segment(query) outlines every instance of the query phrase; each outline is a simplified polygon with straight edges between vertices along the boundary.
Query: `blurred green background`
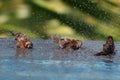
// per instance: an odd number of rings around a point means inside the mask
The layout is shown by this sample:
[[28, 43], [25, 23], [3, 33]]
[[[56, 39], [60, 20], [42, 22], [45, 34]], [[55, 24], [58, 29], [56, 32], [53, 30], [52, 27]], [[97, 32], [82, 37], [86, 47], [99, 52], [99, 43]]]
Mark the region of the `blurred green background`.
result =
[[109, 35], [112, 35], [116, 41], [120, 41], [120, 0], [0, 0], [0, 38], [8, 38], [12, 36], [9, 33], [10, 30], [14, 30], [20, 32], [22, 32], [26, 34], [31, 38], [39, 38], [46, 39], [50, 38], [51, 35], [55, 34], [59, 34], [59, 35], [82, 40], [105, 40], [105, 37]]

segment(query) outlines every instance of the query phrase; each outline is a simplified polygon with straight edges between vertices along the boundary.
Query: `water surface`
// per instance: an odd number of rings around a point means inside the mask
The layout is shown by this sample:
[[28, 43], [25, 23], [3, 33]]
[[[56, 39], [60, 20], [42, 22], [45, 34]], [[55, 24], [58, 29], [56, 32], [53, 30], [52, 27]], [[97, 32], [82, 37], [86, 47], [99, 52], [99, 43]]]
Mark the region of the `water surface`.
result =
[[34, 48], [30, 50], [28, 49], [17, 49], [16, 46], [16, 42], [13, 40], [15, 39], [0, 39], [0, 80], [120, 80], [120, 53], [119, 47], [120, 49], [120, 43], [118, 42], [115, 43], [116, 47], [115, 52], [116, 50], [116, 55], [111, 57], [108, 56], [104, 57], [105, 56], [98, 57], [92, 56], [96, 53], [102, 50], [102, 44], [105, 42], [99, 41], [83, 41], [83, 45], [81, 49], [74, 51], [70, 49], [61, 49], [51, 40], [40, 40], [38, 39], [32, 40], [34, 45]]

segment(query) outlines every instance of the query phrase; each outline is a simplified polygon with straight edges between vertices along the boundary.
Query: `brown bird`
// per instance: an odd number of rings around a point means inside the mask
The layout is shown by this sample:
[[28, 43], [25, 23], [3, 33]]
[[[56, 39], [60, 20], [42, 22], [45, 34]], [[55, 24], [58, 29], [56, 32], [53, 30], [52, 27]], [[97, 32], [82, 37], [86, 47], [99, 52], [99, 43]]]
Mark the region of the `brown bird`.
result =
[[106, 55], [104, 56], [109, 55], [114, 55], [115, 54], [114, 50], [115, 48], [114, 41], [112, 36], [108, 36], [106, 39], [106, 43], [104, 44], [103, 45], [103, 51], [99, 52], [100, 53], [95, 54], [95, 56]]
[[33, 44], [28, 38], [26, 35], [20, 32], [10, 31], [13, 36], [15, 36], [15, 40], [17, 41], [17, 47], [20, 48], [29, 48], [27, 49], [33, 48]]
[[59, 45], [59, 47], [63, 49], [68, 48], [73, 48], [71, 49], [75, 50], [79, 49], [82, 45], [82, 41], [78, 40], [70, 39], [66, 38], [62, 38], [56, 35], [52, 36], [53, 41]]

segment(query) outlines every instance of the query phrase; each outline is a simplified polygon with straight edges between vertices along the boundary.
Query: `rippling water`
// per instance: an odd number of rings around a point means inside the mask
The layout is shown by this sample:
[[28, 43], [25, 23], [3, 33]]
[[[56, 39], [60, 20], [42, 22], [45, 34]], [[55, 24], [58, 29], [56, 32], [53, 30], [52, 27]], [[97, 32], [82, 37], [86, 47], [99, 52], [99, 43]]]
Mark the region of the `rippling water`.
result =
[[120, 43], [118, 42], [115, 43], [116, 47], [116, 55], [112, 57], [103, 57], [105, 56], [98, 57], [92, 56], [96, 53], [102, 50], [102, 44], [105, 42], [97, 41], [83, 41], [83, 45], [81, 49], [74, 51], [70, 49], [64, 50], [66, 49], [61, 49], [55, 44], [50, 40], [33, 40], [34, 45], [34, 49], [31, 50], [27, 49], [17, 49], [16, 47], [14, 39], [0, 39], [0, 80], [120, 80], [120, 53]]

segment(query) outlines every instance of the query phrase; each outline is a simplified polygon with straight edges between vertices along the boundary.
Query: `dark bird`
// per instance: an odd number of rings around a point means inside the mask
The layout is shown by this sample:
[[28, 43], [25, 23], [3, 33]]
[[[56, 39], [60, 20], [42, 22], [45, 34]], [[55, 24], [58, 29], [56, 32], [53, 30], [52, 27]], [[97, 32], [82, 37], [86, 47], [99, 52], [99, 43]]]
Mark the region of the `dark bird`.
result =
[[29, 48], [27, 49], [33, 48], [33, 44], [28, 38], [26, 35], [20, 32], [11, 31], [9, 32], [13, 35], [11, 36], [15, 36], [15, 40], [17, 41], [17, 47], [20, 48]]
[[114, 52], [115, 48], [114, 41], [112, 36], [108, 36], [106, 39], [106, 43], [104, 44], [103, 45], [103, 51], [100, 52], [94, 55], [96, 56], [105, 55], [103, 56], [110, 55], [114, 55], [116, 53]]

